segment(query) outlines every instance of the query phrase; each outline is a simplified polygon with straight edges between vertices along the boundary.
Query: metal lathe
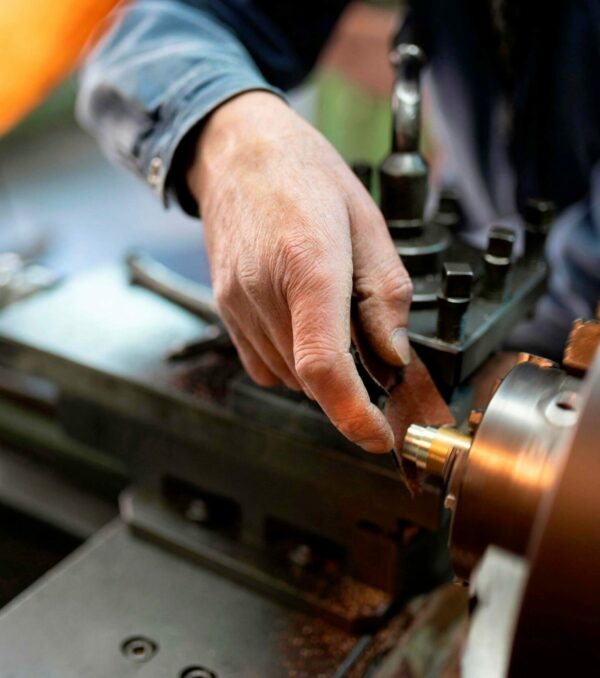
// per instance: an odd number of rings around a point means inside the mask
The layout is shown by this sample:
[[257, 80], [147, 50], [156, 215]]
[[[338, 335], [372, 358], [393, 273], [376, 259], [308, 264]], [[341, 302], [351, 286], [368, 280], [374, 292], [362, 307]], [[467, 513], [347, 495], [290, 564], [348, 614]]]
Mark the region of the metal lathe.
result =
[[[398, 45], [394, 52], [393, 145], [374, 178], [370, 166], [355, 166], [356, 174], [375, 193], [415, 288], [409, 323], [410, 340], [456, 425], [411, 421], [394, 455], [369, 455], [344, 440], [312, 401], [283, 389], [262, 390], [244, 375], [207, 290], [172, 263], [144, 253], [60, 283], [34, 275], [28, 263], [16, 264], [0, 287], [0, 503], [46, 546], [47, 561], [13, 535], [2, 549], [23, 553], [6, 571], [29, 584], [0, 611], [0, 678], [152, 678], [465, 676], [469, 678], [571, 674], [575, 666], [595, 667], [600, 657], [600, 453], [596, 426], [600, 413], [600, 319], [586, 317], [575, 323], [561, 363], [522, 352], [493, 384], [489, 396], [477, 403], [475, 382], [520, 319], [526, 318], [545, 286], [543, 242], [552, 220], [552, 204], [540, 198], [530, 200], [523, 214], [524, 245], [517, 255], [515, 231], [494, 227], [483, 252], [459, 238], [460, 197], [446, 191], [426, 219], [427, 167], [419, 153], [420, 72], [424, 57], [415, 45]], [[366, 361], [356, 359], [374, 402], [384, 406], [387, 396]]]

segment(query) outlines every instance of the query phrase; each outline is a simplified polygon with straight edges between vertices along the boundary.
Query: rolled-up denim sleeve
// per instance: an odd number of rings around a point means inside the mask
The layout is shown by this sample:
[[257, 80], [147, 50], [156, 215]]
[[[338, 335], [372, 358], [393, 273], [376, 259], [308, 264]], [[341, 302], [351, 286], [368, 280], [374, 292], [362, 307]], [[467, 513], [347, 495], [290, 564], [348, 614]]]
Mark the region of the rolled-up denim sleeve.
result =
[[197, 206], [181, 191], [174, 167], [182, 143], [206, 116], [223, 102], [244, 91], [265, 90], [283, 97], [283, 92], [301, 81], [311, 69], [345, 2], [334, 0], [310, 1], [306, 3], [282, 3], [253, 0], [138, 0], [119, 9], [111, 27], [89, 56], [81, 71], [77, 111], [78, 120], [93, 135], [110, 158], [128, 167], [145, 180], [167, 205], [174, 197], [188, 213], [197, 214]]

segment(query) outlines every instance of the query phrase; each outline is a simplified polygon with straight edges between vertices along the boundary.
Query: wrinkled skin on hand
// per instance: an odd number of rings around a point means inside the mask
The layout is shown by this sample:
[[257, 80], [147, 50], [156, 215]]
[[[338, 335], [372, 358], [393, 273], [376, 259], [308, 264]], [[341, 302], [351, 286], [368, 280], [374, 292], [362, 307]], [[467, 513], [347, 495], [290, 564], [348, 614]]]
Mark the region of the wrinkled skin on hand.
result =
[[393, 446], [393, 434], [383, 414], [370, 400], [350, 354], [350, 310], [352, 294], [356, 299], [362, 332], [378, 355], [391, 365], [400, 366], [411, 360], [405, 327], [412, 291], [410, 280], [395, 250], [382, 215], [363, 186], [329, 143], [276, 96], [265, 92], [250, 92], [238, 96], [218, 108], [210, 117], [198, 139], [195, 157], [188, 174], [188, 186], [201, 207], [216, 304], [247, 372], [262, 387], [282, 383], [315, 399], [337, 428], [352, 441], [372, 452], [388, 452]]

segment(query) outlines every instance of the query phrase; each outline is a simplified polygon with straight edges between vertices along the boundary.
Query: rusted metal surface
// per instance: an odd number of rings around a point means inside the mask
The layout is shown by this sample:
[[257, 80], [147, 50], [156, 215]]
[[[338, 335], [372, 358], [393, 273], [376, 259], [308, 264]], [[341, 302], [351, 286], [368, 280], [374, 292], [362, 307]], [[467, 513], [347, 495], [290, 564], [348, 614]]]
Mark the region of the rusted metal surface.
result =
[[281, 663], [281, 675], [287, 678], [329, 678], [335, 675], [339, 666], [357, 644], [357, 639], [344, 633], [319, 619], [312, 619], [292, 613], [290, 623], [273, 634], [275, 643], [280, 651]]

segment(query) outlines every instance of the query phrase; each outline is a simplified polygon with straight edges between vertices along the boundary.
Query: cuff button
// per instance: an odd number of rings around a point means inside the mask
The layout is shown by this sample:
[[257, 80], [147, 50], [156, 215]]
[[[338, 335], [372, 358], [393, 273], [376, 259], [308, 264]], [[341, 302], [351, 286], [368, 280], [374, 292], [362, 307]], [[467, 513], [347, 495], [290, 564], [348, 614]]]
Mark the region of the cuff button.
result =
[[157, 189], [159, 186], [161, 177], [161, 173], [163, 165], [162, 159], [158, 157], [154, 157], [150, 162], [147, 174], [147, 182], [153, 189]]

